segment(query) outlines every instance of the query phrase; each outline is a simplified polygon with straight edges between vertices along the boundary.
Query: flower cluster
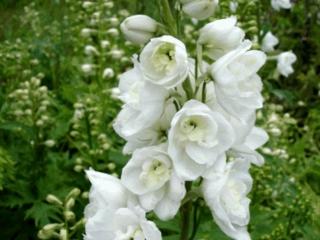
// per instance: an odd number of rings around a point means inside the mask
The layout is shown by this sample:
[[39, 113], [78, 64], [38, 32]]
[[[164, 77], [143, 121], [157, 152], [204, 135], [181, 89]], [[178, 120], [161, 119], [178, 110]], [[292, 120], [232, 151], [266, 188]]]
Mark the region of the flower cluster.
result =
[[[139, 15], [127, 18], [123, 23], [121, 28], [128, 40], [141, 44], [146, 43], [140, 54], [132, 57], [134, 67], [120, 76], [119, 91], [118, 97], [124, 104], [114, 123], [114, 129], [126, 142], [123, 152], [132, 156], [122, 171], [121, 179], [92, 170], [86, 171], [92, 186], [90, 194], [90, 203], [87, 207], [85, 213], [87, 219], [85, 239], [139, 239], [156, 240], [161, 239], [161, 233], [154, 223], [146, 219], [146, 213], [153, 211], [158, 218], [165, 221], [174, 218], [181, 207], [188, 199], [188, 194], [197, 188], [211, 210], [214, 220], [224, 233], [234, 239], [250, 239], [247, 227], [250, 218], [249, 209], [250, 200], [247, 196], [253, 186], [249, 170], [251, 163], [260, 166], [264, 163], [264, 158], [255, 150], [267, 142], [268, 136], [264, 130], [255, 126], [255, 111], [263, 107], [262, 82], [258, 72], [267, 59], [263, 51], [251, 50], [252, 42], [245, 38], [245, 33], [238, 25], [235, 17], [217, 20], [206, 25], [199, 32], [196, 57], [192, 58], [184, 43], [175, 37], [168, 35], [152, 38], [158, 23], [148, 17]], [[216, 7], [217, 1], [182, 1], [185, 14], [202, 19], [211, 13], [200, 13], [193, 9], [201, 3], [213, 7], [205, 9], [211, 12]], [[193, 14], [187, 13], [191, 8]], [[147, 28], [141, 29], [144, 23]], [[211, 61], [206, 63], [205, 58]]]

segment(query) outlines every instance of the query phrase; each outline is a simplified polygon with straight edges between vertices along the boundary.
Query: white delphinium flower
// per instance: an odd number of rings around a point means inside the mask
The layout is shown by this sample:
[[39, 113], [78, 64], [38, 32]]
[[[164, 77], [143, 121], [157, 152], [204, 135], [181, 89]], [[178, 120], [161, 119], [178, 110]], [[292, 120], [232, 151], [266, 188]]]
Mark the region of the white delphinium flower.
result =
[[169, 145], [168, 150], [170, 156], [172, 160], [176, 171], [179, 176], [186, 180], [194, 180], [199, 177], [206, 174], [216, 167], [215, 164], [224, 161], [224, 152], [230, 148], [235, 138], [232, 127], [220, 113], [213, 111], [206, 105], [196, 100], [189, 100], [183, 107], [174, 117], [171, 123], [171, 128], [169, 131], [168, 141]]
[[204, 179], [202, 187], [204, 198], [211, 211], [215, 221], [224, 233], [236, 240], [250, 240], [250, 236], [247, 230], [247, 224], [249, 223], [250, 217], [249, 209], [250, 199], [247, 198], [247, 194], [251, 191], [252, 185], [252, 179], [248, 171], [250, 165], [249, 161], [241, 159], [237, 159], [227, 164], [225, 172], [217, 173], [210, 179]]
[[184, 43], [177, 39], [171, 36], [163, 36], [158, 38], [154, 38], [145, 46], [140, 55], [140, 67], [144, 75], [146, 80], [151, 82], [154, 84], [168, 88], [172, 88], [184, 81], [187, 76], [188, 72], [188, 57], [186, 49]]
[[166, 137], [167, 129], [169, 129], [172, 119], [176, 111], [175, 107], [173, 103], [172, 99], [168, 99], [165, 103], [163, 112], [159, 120], [155, 124], [148, 128], [141, 130], [136, 134], [123, 138], [127, 141], [123, 149], [123, 154], [131, 154], [135, 150], [143, 147], [156, 145], [162, 142]]
[[97, 49], [93, 46], [91, 45], [87, 45], [86, 47], [85, 45], [85, 49], [84, 51], [86, 55], [90, 56], [95, 55], [99, 55], [99, 53]]
[[278, 11], [282, 8], [285, 9], [290, 9], [292, 6], [292, 4], [290, 0], [271, 0], [271, 4], [274, 9]]
[[122, 184], [119, 179], [107, 174], [97, 172], [93, 170], [90, 170], [86, 172], [89, 179], [92, 185], [89, 196], [90, 203], [85, 208], [86, 229], [86, 233], [85, 240], [89, 240], [108, 239], [113, 240], [112, 228], [112, 224], [107, 220], [111, 220], [116, 210], [127, 207], [130, 202], [130, 198], [134, 199], [127, 190]]
[[161, 220], [167, 220], [173, 218], [176, 214], [180, 206], [181, 201], [185, 195], [186, 192], [183, 180], [178, 177], [174, 170], [172, 161], [167, 153], [167, 144], [163, 144], [157, 146], [147, 147], [139, 149], [134, 152], [132, 157], [124, 168], [123, 168], [121, 180], [124, 185], [132, 192], [138, 196], [141, 205], [145, 210], [149, 211], [153, 210]]
[[262, 166], [264, 163], [264, 157], [260, 155], [257, 151], [254, 151], [258, 148], [259, 148], [267, 142], [269, 138], [267, 133], [262, 129], [257, 127], [253, 127], [249, 134], [246, 137], [242, 144], [239, 144], [232, 147], [232, 152], [234, 153], [235, 157], [239, 157], [244, 158], [250, 161], [250, 162], [259, 166]]
[[125, 139], [133, 135], [137, 134], [141, 131], [150, 127], [158, 121], [163, 113], [165, 101], [168, 96], [167, 90], [144, 80], [141, 71], [136, 67], [128, 71], [120, 77], [120, 81], [119, 88], [121, 93], [119, 97], [125, 104], [115, 120], [114, 127], [115, 131], [122, 137]]
[[92, 185], [89, 196], [90, 203], [87, 206], [85, 210], [86, 226], [85, 224], [86, 231], [85, 240], [108, 240], [139, 239], [147, 239], [145, 240], [161, 239], [161, 234], [154, 223], [146, 220], [145, 213], [137, 204], [137, 200], [122, 184], [120, 180], [110, 175], [90, 170], [87, 171], [87, 175]]
[[120, 28], [126, 39], [131, 42], [137, 44], [144, 44], [148, 42], [153, 36], [157, 30], [158, 26], [158, 23], [153, 19], [148, 16], [144, 15], [134, 15], [127, 18], [121, 23]]
[[193, 18], [195, 18], [201, 20], [205, 19], [211, 16], [214, 12], [217, 7], [219, 0], [181, 0], [182, 8], [183, 11], [188, 15]]
[[296, 61], [297, 59], [296, 55], [291, 51], [287, 51], [289, 52], [284, 52], [280, 54], [277, 58], [277, 69], [280, 74], [286, 77], [287, 77], [294, 72], [294, 70], [292, 66]]
[[114, 77], [115, 75], [114, 70], [111, 68], [108, 68], [104, 69], [104, 70], [102, 75], [104, 79], [109, 79]]
[[228, 18], [217, 20], [207, 24], [200, 30], [200, 34], [199, 36], [198, 43], [204, 46], [206, 50], [209, 57], [215, 60], [219, 58], [228, 52], [238, 47], [243, 40], [245, 36], [244, 31], [240, 28], [236, 26], [237, 21], [236, 17], [233, 16]]
[[148, 221], [145, 216], [145, 212], [139, 207], [138, 206], [131, 208], [121, 208], [116, 211], [113, 218], [108, 217], [113, 223], [113, 235], [109, 238], [103, 237], [105, 238], [96, 238], [95, 240], [137, 240], [160, 240], [162, 239], [160, 230], [156, 226], [152, 221]]
[[261, 94], [262, 86], [262, 82], [260, 78], [257, 74], [257, 72], [264, 64], [266, 60], [266, 55], [261, 51], [254, 50], [248, 51], [251, 47], [252, 43], [248, 40], [245, 40], [238, 48], [223, 56], [212, 65], [211, 73], [215, 82], [217, 101], [227, 112], [235, 117], [244, 121], [257, 109], [262, 107], [263, 103], [263, 98]]
[[275, 36], [269, 31], [264, 37], [262, 41], [262, 45], [261, 47], [264, 52], [269, 52], [274, 51], [274, 47], [279, 44], [279, 41], [277, 37]]

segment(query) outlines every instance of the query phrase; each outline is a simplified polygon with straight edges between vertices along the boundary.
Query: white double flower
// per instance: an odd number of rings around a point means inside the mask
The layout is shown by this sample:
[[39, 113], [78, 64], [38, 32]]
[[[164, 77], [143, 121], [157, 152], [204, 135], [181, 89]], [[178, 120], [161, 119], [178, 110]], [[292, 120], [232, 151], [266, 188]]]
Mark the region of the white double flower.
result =
[[211, 73], [215, 82], [217, 101], [227, 112], [235, 117], [244, 121], [257, 109], [262, 107], [263, 103], [263, 98], [261, 94], [263, 84], [257, 72], [264, 64], [266, 60], [266, 55], [261, 51], [254, 50], [248, 51], [251, 47], [251, 43], [249, 40], [245, 40], [238, 48], [228, 53], [219, 59], [212, 65]]
[[169, 130], [168, 143], [169, 143], [168, 152], [173, 161], [177, 175], [186, 180], [194, 180], [199, 177], [207, 174], [218, 165], [219, 165], [220, 161], [224, 161], [224, 153], [232, 145], [235, 138], [232, 127], [220, 113], [211, 110], [207, 105], [195, 100], [189, 100], [183, 107], [174, 117], [171, 124], [171, 129]]
[[249, 223], [250, 217], [249, 209], [250, 199], [247, 198], [247, 194], [251, 191], [252, 185], [252, 179], [248, 171], [250, 164], [248, 161], [241, 159], [237, 159], [234, 161], [229, 163], [223, 171], [214, 175], [209, 179], [205, 179], [203, 182], [202, 187], [204, 198], [211, 211], [215, 221], [222, 231], [233, 239], [238, 240], [249, 240], [251, 239], [247, 230], [247, 224]]
[[139, 149], [134, 152], [132, 157], [123, 169], [121, 180], [126, 187], [132, 192], [137, 195], [141, 206], [148, 211], [153, 210], [160, 219], [165, 220], [173, 218], [176, 214], [180, 206], [182, 200], [186, 192], [183, 179], [182, 181], [175, 172], [172, 161], [167, 153], [166, 145], [158, 145], [160, 146], [148, 147]]

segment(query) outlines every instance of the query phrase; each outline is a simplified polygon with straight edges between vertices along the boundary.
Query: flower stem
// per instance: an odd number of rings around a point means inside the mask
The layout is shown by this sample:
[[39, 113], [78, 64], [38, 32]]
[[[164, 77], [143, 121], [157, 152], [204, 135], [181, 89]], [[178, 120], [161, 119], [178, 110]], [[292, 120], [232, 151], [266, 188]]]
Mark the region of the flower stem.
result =
[[[180, 240], [188, 240], [189, 235], [190, 223], [190, 218], [192, 210], [192, 203], [193, 202], [189, 201], [182, 205], [180, 209], [181, 219], [181, 227]], [[186, 185], [187, 190], [190, 190], [191, 186], [191, 182], [187, 182]]]

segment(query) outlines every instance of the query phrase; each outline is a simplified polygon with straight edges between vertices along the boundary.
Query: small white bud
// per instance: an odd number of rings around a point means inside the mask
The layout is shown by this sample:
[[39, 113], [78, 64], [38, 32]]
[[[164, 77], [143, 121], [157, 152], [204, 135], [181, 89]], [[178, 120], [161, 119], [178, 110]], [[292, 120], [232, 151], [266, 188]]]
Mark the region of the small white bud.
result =
[[44, 143], [44, 145], [50, 148], [54, 146], [55, 145], [55, 141], [50, 139], [51, 140], [46, 140]]
[[214, 12], [219, 2], [218, 0], [181, 0], [182, 8], [182, 9], [184, 12], [185, 13], [191, 17], [194, 18], [201, 20], [205, 19], [211, 16]]
[[83, 73], [87, 74], [91, 74], [93, 72], [94, 66], [95, 65], [89, 64], [83, 64], [82, 66], [81, 64], [81, 69]]
[[105, 69], [104, 69], [103, 73], [103, 77], [104, 79], [108, 79], [113, 78], [115, 74], [114, 73], [113, 69], [111, 68], [107, 68]]
[[115, 37], [119, 36], [119, 31], [115, 28], [110, 28], [107, 32], [107, 34], [113, 37]]
[[98, 50], [93, 46], [92, 45], [89, 45], [85, 46], [85, 51], [84, 49], [85, 54], [89, 56], [96, 55], [98, 56], [99, 54]]
[[105, 49], [109, 47], [110, 47], [110, 42], [106, 40], [102, 40], [104, 41], [101, 41], [101, 48]]

